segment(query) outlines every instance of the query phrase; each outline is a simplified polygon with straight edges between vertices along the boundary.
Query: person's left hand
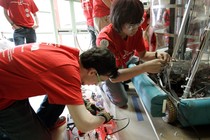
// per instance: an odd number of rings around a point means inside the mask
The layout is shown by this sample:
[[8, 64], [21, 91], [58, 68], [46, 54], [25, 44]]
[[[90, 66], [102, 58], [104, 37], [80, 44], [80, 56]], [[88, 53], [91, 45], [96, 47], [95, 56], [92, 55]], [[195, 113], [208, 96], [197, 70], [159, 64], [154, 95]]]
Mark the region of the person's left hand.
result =
[[34, 25], [32, 28], [35, 30], [36, 29], [40, 26], [38, 25]]
[[165, 52], [157, 52], [157, 58], [160, 59], [164, 60], [166, 64], [169, 62], [170, 62], [171, 58], [169, 54]]

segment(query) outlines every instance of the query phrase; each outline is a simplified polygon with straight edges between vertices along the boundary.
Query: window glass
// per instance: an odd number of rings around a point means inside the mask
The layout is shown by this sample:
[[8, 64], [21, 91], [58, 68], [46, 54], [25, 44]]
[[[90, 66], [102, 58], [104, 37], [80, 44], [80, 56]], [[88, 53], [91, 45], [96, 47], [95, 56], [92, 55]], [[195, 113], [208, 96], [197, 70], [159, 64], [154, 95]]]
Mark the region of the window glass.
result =
[[[51, 5], [51, 1], [49, 0], [34, 0], [34, 1], [39, 9], [38, 13], [37, 14], [39, 21], [39, 28], [36, 29], [37, 38], [37, 42], [46, 42], [59, 43], [79, 48], [81, 50], [85, 50], [89, 48], [90, 44], [90, 36], [88, 32], [87, 31], [86, 19], [85, 19], [81, 5], [81, 3], [77, 1], [73, 1], [73, 9], [71, 9], [71, 4], [69, 0], [53, 0], [54, 10], [52, 11]], [[13, 36], [13, 30], [11, 26], [6, 19], [3, 12], [3, 8], [1, 6], [0, 8], [0, 32], [3, 32], [5, 37], [10, 38], [14, 37]], [[54, 24], [53, 18], [53, 14], [57, 15], [54, 18], [57, 23], [57, 24]], [[75, 26], [76, 31], [74, 32], [74, 28]], [[55, 25], [56, 25], [56, 29], [54, 29]], [[76, 12], [71, 12], [74, 10]], [[73, 28], [72, 24], [72, 22], [74, 26]], [[54, 34], [57, 33], [56, 35]]]

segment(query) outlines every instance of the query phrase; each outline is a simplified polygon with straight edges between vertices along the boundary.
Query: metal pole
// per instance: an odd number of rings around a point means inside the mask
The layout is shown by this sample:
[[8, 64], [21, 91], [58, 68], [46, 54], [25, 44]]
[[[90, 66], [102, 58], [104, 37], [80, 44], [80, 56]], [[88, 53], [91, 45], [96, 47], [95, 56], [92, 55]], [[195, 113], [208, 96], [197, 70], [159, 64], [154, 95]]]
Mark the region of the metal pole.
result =
[[208, 30], [207, 28], [203, 38], [201, 42], [199, 53], [198, 52], [197, 58], [195, 62], [191, 71], [191, 74], [189, 78], [186, 86], [184, 90], [184, 92], [182, 98], [187, 98], [189, 96], [190, 90], [193, 80], [198, 68], [203, 54], [205, 49], [209, 42], [210, 36], [210, 30], [208, 27]]
[[186, 22], [187, 24], [187, 20], [189, 16], [190, 8], [192, 4], [192, 1], [194, 0], [189, 0], [187, 6], [187, 7], [184, 14], [182, 23], [179, 31], [177, 40], [175, 46], [173, 50], [172, 58], [175, 58], [178, 50], [180, 46], [182, 43], [184, 37]]
[[54, 3], [53, 1], [55, 0], [51, 0], [50, 3], [51, 3], [51, 7], [53, 22], [53, 26], [55, 38], [56, 42], [54, 43], [58, 43], [58, 31], [56, 25], [57, 22], [56, 21], [55, 15], [56, 17], [55, 13], [54, 6], [55, 8]]
[[[171, 34], [175, 34], [175, 24], [176, 26], [175, 21], [176, 21], [175, 18], [176, 13], [175, 10], [176, 12], [175, 8], [170, 8], [170, 20], [169, 33]], [[168, 50], [168, 52], [171, 56], [173, 52], [174, 41], [174, 37], [169, 37]], [[171, 4], [175, 5], [176, 1], [177, 0], [170, 0], [170, 4]]]
[[71, 21], [72, 27], [72, 32], [74, 39], [74, 43], [75, 47], [80, 48], [79, 43], [77, 37], [77, 33], [76, 24], [75, 20], [76, 22], [75, 18], [75, 14], [74, 10], [75, 12], [74, 7], [74, 0], [69, 0], [70, 6]]

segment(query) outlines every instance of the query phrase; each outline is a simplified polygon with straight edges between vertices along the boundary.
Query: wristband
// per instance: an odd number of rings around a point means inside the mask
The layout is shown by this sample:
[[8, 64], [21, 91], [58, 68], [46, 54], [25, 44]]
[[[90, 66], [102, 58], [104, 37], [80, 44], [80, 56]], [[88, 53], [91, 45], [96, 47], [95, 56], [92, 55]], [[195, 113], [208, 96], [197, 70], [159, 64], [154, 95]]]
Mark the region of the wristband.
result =
[[156, 60], [158, 57], [158, 52], [156, 50], [155, 55]]

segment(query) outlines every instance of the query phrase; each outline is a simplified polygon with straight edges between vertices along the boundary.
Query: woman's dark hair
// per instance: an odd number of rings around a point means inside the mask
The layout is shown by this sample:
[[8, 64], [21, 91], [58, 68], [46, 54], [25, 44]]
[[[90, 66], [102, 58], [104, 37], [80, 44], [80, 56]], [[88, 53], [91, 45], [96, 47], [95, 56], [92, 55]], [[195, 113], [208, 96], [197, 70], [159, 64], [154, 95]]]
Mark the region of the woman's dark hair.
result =
[[116, 31], [118, 32], [122, 31], [122, 27], [125, 23], [136, 24], [141, 22], [144, 12], [144, 7], [141, 1], [139, 0], [114, 0], [111, 7], [110, 18], [111, 22], [113, 25]]
[[110, 77], [111, 78], [116, 78], [118, 75], [118, 68], [116, 67], [116, 63], [114, 55], [106, 48], [104, 47], [100, 47], [98, 48], [92, 48], [84, 52], [80, 55], [80, 60], [83, 67], [87, 69], [92, 68], [96, 69], [99, 75], [106, 75]]

